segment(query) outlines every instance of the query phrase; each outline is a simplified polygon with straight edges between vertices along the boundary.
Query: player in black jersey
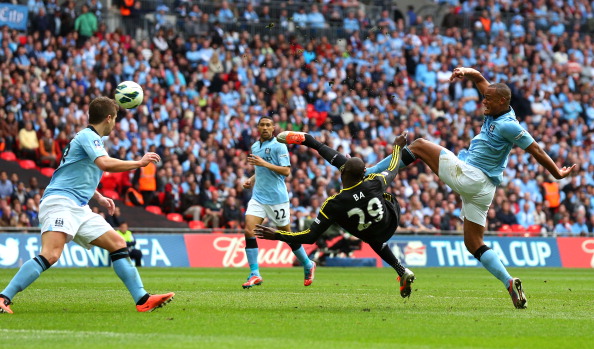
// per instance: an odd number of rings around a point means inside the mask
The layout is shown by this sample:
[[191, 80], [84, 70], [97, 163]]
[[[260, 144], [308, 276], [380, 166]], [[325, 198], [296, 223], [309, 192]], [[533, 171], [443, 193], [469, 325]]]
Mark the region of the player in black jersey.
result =
[[343, 184], [343, 188], [339, 193], [328, 198], [321, 207], [317, 217], [308, 230], [297, 232], [278, 231], [262, 225], [257, 225], [255, 233], [259, 238], [284, 241], [290, 243], [314, 243], [332, 224], [336, 223], [348, 232], [369, 244], [376, 253], [387, 263], [395, 269], [399, 276], [401, 297], [405, 298], [410, 296], [411, 290], [411, 284], [415, 278], [414, 273], [401, 265], [386, 243], [393, 235], [398, 226], [400, 215], [400, 207], [397, 200], [390, 194], [385, 191], [397, 174], [402, 149], [406, 144], [406, 132], [396, 138], [393, 147], [392, 160], [386, 171], [365, 176], [365, 164], [361, 159], [355, 157], [348, 159], [342, 155], [338, 154], [335, 164], [340, 164], [341, 177]]

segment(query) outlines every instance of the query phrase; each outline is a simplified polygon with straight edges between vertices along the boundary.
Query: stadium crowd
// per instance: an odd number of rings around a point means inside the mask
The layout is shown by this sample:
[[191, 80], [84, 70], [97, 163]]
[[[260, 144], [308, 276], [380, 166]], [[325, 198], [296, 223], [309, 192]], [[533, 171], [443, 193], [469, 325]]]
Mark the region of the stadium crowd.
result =
[[[402, 11], [382, 11], [378, 18], [369, 18], [358, 0], [324, 1], [291, 12], [281, 5], [275, 18], [267, 1], [255, 1], [257, 7], [224, 0], [214, 12], [202, 11], [199, 3], [178, 0], [170, 11], [177, 14], [175, 24], [165, 21], [166, 6], [157, 9], [153, 36], [139, 40], [120, 29], [108, 33], [100, 3], [94, 0], [77, 7], [74, 1], [28, 1], [30, 13], [29, 30], [25, 33], [3, 26], [0, 31], [0, 149], [37, 162], [39, 166], [56, 167], [69, 140], [87, 124], [88, 102], [100, 95], [112, 96], [117, 83], [131, 79], [144, 86], [144, 103], [135, 110], [122, 110], [116, 128], [105, 144], [111, 157], [134, 160], [147, 151], [157, 151], [163, 160], [151, 173], [138, 172], [118, 181], [114, 190], [130, 205], [160, 204], [168, 212], [179, 212], [189, 220], [201, 220], [211, 227], [241, 225], [250, 192], [241, 185], [255, 171], [245, 161], [251, 145], [258, 139], [256, 124], [261, 115], [273, 116], [278, 130], [306, 131], [343, 153], [362, 158], [370, 167], [389, 153], [395, 136], [408, 129], [410, 142], [419, 136], [440, 144], [457, 154], [467, 146], [482, 124], [481, 98], [470, 81], [449, 83], [450, 72], [457, 66], [473, 66], [490, 81], [507, 83], [513, 91], [512, 105], [521, 124], [561, 166], [577, 163], [579, 168], [573, 176], [558, 182], [518, 147], [513, 150], [488, 216], [488, 230], [525, 229], [539, 233], [574, 236], [594, 234], [594, 58], [591, 30], [594, 13], [592, 2], [575, 0], [567, 7], [560, 1], [440, 1], [451, 9], [440, 24], [431, 16], [418, 16], [412, 7]], [[402, 206], [401, 231], [425, 232], [460, 231], [462, 222], [458, 218], [461, 202], [421, 161], [401, 172], [390, 189]], [[286, 180], [290, 195], [294, 229], [300, 230], [313, 218], [326, 198], [340, 191], [340, 173], [305, 147], [290, 146], [292, 173]], [[1, 226], [20, 225], [20, 213], [35, 209], [38, 204], [22, 184], [0, 176]], [[301, 35], [300, 28], [314, 28], [338, 27], [339, 38]], [[251, 35], [240, 26], [225, 26], [229, 23], [272, 23], [264, 31]], [[470, 27], [461, 24], [470, 19]]]

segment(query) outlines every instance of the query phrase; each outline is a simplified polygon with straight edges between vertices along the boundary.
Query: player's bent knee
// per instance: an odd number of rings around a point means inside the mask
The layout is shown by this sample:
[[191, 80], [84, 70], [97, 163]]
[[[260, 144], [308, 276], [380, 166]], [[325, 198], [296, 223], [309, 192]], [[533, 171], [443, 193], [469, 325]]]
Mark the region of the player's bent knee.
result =
[[50, 265], [54, 265], [59, 259], [61, 256], [62, 250], [59, 250], [55, 251], [44, 251], [43, 253], [39, 254], [44, 257]]

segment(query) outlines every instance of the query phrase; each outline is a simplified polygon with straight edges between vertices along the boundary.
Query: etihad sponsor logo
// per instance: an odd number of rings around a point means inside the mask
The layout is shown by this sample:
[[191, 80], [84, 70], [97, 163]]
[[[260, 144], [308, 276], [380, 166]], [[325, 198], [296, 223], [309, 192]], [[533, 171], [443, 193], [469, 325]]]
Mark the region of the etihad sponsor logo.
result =
[[[222, 265], [225, 267], [243, 267], [247, 265], [247, 257], [245, 253], [245, 237], [218, 237], [213, 240], [213, 246], [216, 250], [224, 253], [222, 261]], [[259, 264], [285, 264], [292, 265], [294, 256], [290, 248], [283, 242], [279, 241], [271, 248], [267, 248], [262, 245], [259, 246], [258, 261]]]

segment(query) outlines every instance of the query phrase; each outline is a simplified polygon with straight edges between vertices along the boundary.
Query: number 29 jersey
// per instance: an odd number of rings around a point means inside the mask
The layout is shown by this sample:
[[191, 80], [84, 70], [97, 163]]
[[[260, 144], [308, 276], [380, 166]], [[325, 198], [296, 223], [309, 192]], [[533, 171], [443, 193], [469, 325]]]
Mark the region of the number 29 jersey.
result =
[[278, 233], [278, 239], [287, 242], [314, 243], [321, 234], [329, 228], [332, 224], [336, 223], [351, 234], [368, 243], [377, 242], [383, 243], [393, 236], [399, 224], [400, 207], [396, 199], [389, 194], [384, 192], [386, 177], [381, 174], [372, 174], [352, 187], [342, 189], [340, 193], [327, 199], [321, 207], [317, 217], [308, 230], [300, 232], [286, 232]]

